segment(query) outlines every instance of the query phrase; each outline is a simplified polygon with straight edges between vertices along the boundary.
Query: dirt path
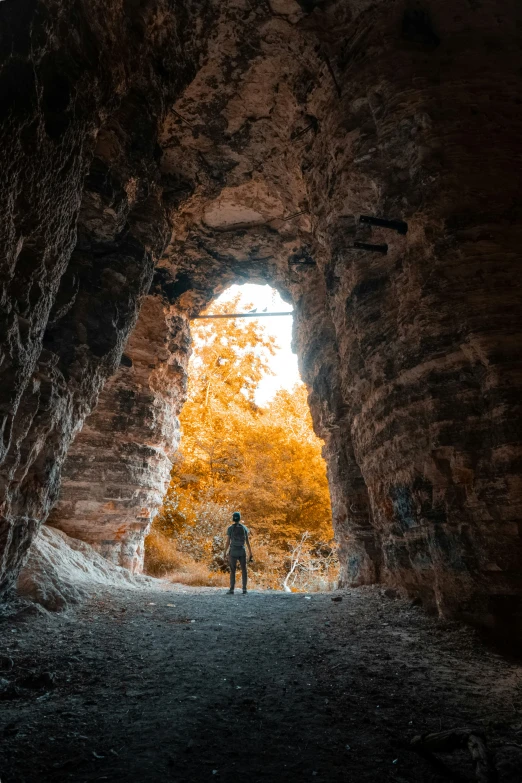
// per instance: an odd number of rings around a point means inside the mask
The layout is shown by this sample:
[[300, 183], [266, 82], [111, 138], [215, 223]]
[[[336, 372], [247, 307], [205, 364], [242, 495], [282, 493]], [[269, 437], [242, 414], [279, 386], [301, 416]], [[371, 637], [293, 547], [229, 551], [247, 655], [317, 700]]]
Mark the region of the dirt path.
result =
[[[343, 601], [332, 601], [332, 594], [306, 596], [269, 593], [228, 596], [221, 591], [191, 590], [180, 592], [117, 592], [67, 615], [0, 624], [1, 654], [13, 659], [14, 668], [4, 659], [4, 697], [0, 704], [0, 778], [3, 783], [106, 780], [147, 782], [260, 781], [397, 782], [444, 781], [455, 779], [404, 747], [413, 734], [471, 724], [486, 731], [489, 743], [496, 748], [501, 783], [522, 782], [522, 667], [484, 648], [471, 631], [436, 621], [404, 601], [387, 599], [377, 588], [342, 592]], [[471, 782], [474, 778], [470, 761], [464, 752], [445, 757], [447, 764]], [[52, 673], [37, 679], [33, 674]]]

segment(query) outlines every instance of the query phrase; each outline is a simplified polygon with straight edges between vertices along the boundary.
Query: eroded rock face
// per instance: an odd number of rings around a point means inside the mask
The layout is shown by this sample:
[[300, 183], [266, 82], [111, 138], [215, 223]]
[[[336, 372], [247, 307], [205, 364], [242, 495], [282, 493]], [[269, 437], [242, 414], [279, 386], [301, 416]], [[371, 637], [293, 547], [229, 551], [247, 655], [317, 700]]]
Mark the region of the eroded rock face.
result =
[[[353, 14], [340, 12], [327, 44], [334, 53], [344, 40], [344, 56], [338, 56], [332, 68], [341, 92], [342, 114], [329, 112], [330, 131], [325, 137], [331, 156], [336, 150], [341, 162], [337, 169], [315, 168], [308, 187], [314, 213], [329, 203], [328, 258], [325, 271], [339, 351], [342, 395], [347, 404], [354, 453], [370, 497], [372, 523], [382, 556], [382, 578], [421, 594], [444, 614], [460, 614], [486, 622], [514, 609], [520, 589], [521, 556], [520, 505], [520, 397], [517, 391], [521, 357], [514, 350], [514, 335], [520, 334], [520, 285], [513, 270], [520, 227], [517, 174], [504, 168], [506, 160], [520, 155], [519, 143], [510, 134], [499, 141], [498, 119], [511, 103], [517, 80], [504, 71], [506, 56], [515, 56], [521, 12], [513, 3], [474, 3], [434, 4], [422, 10], [394, 5], [387, 20], [370, 7], [359, 16], [355, 35]], [[360, 212], [407, 219], [409, 229], [406, 236], [376, 228], [367, 233], [366, 241], [389, 244], [387, 256], [350, 251], [350, 215], [358, 203]], [[385, 43], [400, 26], [401, 32], [392, 60]], [[521, 112], [516, 108], [511, 126], [520, 128]], [[481, 65], [484, 45], [488, 50], [488, 69]], [[492, 91], [493, 80], [503, 87]]]
[[[90, 148], [70, 155], [79, 172], [69, 186], [76, 200], [63, 250], [44, 305], [27, 303], [25, 311], [39, 322], [41, 334], [20, 372], [26, 388], [37, 357], [44, 361], [54, 426], [34, 422], [28, 401], [12, 398], [21, 422], [10, 448], [25, 471], [25, 489], [7, 491], [9, 538], [6, 569], [15, 570], [22, 550], [56, 494], [60, 463], [70, 438], [120, 356], [154, 263], [157, 271], [150, 295], [177, 316], [174, 354], [186, 336], [186, 320], [231, 282], [266, 281], [276, 286], [297, 311], [295, 341], [317, 431], [325, 440], [336, 532], [341, 547], [344, 583], [357, 584], [383, 580], [417, 594], [441, 612], [491, 624], [518, 611], [522, 592], [520, 386], [521, 283], [517, 268], [521, 229], [518, 168], [522, 115], [518, 100], [522, 11], [513, 0], [405, 2], [340, 0], [332, 3], [228, 1], [184, 10], [179, 28], [173, 22], [182, 10], [150, 0], [139, 22], [147, 44], [121, 90], [96, 98], [106, 111], [103, 123], [85, 109], [92, 130]], [[154, 452], [138, 472], [132, 466], [144, 442], [142, 425], [117, 435], [109, 457], [105, 422], [117, 420], [125, 406], [119, 391], [137, 380], [120, 367], [72, 452], [64, 493], [52, 522], [85, 536], [66, 507], [81, 461], [95, 442], [103, 444], [109, 478], [123, 441], [133, 455], [118, 480], [153, 507], [152, 474], [161, 475]], [[81, 525], [113, 531], [119, 514], [129, 535], [140, 503], [122, 504]], [[359, 224], [360, 214], [406, 221], [407, 233]], [[117, 61], [109, 49], [95, 71], [116, 84]], [[157, 50], [186, 64], [179, 78], [158, 66]], [[56, 247], [59, 227], [46, 218], [40, 247]], [[146, 391], [139, 404], [143, 421], [152, 415], [157, 394]], [[182, 400], [182, 371], [160, 391]], [[90, 493], [93, 512], [108, 501], [108, 481], [100, 494]], [[387, 253], [354, 248], [354, 242], [387, 246]], [[205, 40], [205, 56], [198, 60], [193, 39]], [[48, 193], [64, 181], [53, 168]], [[77, 245], [70, 257], [76, 213], [79, 217]], [[122, 22], [110, 4], [101, 15]], [[124, 8], [125, 26], [139, 12]], [[79, 197], [87, 159], [91, 170]], [[64, 213], [55, 202], [44, 214]], [[38, 460], [46, 467], [34, 485]], [[136, 51], [132, 36], [123, 59]], [[24, 234], [13, 229], [10, 248]], [[20, 518], [9, 510], [17, 497]], [[5, 476], [14, 476], [8, 456]], [[27, 269], [38, 268], [29, 255]]]
[[89, 599], [111, 588], [127, 589], [150, 588], [156, 581], [150, 577], [133, 575], [127, 570], [109, 562], [87, 543], [76, 538], [71, 538], [61, 531], [43, 525], [31, 546], [29, 556], [18, 577], [17, 586], [18, 594], [51, 611], [61, 611]]
[[0, 3], [0, 93], [3, 112], [0, 125], [0, 229], [2, 302], [1, 359], [1, 430], [0, 590], [12, 585], [33, 536], [57, 498], [61, 465], [73, 435], [95, 402], [103, 382], [117, 368], [125, 342], [136, 319], [139, 300], [150, 284], [155, 259], [169, 236], [157, 162], [157, 127], [165, 105], [188, 80], [205, 45], [205, 30], [198, 27], [198, 14], [211, 13], [211, 4], [184, 2], [175, 8], [168, 2], [120, 3], [35, 0], [27, 3]]
[[171, 463], [169, 455], [176, 450], [179, 437], [179, 425], [177, 417], [185, 394], [189, 340], [187, 320], [178, 315], [159, 297], [147, 296], [142, 303], [138, 322], [125, 348], [118, 371], [107, 383], [101, 393], [96, 407], [72, 445], [63, 471], [60, 497], [47, 522], [71, 536], [88, 542], [110, 561], [134, 571], [141, 571], [143, 563], [143, 543], [146, 532], [161, 503], [170, 479]]

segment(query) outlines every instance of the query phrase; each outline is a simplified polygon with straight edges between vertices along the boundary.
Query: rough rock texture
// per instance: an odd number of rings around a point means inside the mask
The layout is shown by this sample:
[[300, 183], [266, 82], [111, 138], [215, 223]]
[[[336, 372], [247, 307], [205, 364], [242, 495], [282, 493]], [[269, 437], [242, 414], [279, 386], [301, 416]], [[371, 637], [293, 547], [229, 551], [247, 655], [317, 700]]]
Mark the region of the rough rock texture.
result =
[[103, 389], [96, 407], [71, 447], [62, 476], [62, 487], [59, 501], [51, 513], [48, 523], [63, 530], [70, 536], [89, 542], [105, 557], [115, 563], [135, 571], [142, 569], [144, 536], [164, 496], [170, 478], [171, 462], [168, 455], [177, 447], [179, 426], [177, 417], [184, 395], [189, 341], [187, 321], [172, 313], [159, 297], [147, 296], [142, 304], [137, 325], [125, 349], [119, 369]]
[[18, 577], [17, 588], [18, 594], [33, 601], [51, 611], [60, 611], [94, 596], [108, 588], [131, 589], [150, 588], [159, 582], [149, 577], [132, 575], [128, 570], [112, 564], [100, 555], [87, 543], [69, 537], [63, 532], [44, 526], [36, 536], [30, 548], [27, 560]]
[[[11, 399], [16, 420], [6, 460], [7, 495], [4, 569], [14, 575], [30, 536], [56, 496], [60, 463], [73, 433], [120, 356], [155, 258], [157, 271], [150, 292], [185, 321], [232, 281], [270, 281], [296, 309], [295, 340], [317, 430], [325, 439], [336, 532], [341, 545], [344, 583], [359, 584], [380, 580], [405, 588], [445, 615], [458, 615], [490, 625], [519, 613], [522, 591], [520, 385], [521, 284], [517, 264], [521, 235], [518, 165], [521, 155], [522, 110], [519, 95], [522, 11], [516, 0], [432, 0], [423, 4], [407, 0], [312, 2], [233, 0], [198, 5], [197, 25], [191, 5], [150, 0], [142, 6], [95, 6], [89, 27], [66, 6], [79, 31], [73, 46], [107, 46], [75, 99], [93, 102], [77, 115], [91, 130], [91, 144], [71, 151], [69, 168], [54, 166], [44, 144], [32, 164], [52, 172], [37, 192], [45, 207], [42, 213], [32, 195], [22, 213], [38, 216], [44, 232], [37, 248], [49, 248], [54, 277], [49, 283], [31, 254], [24, 259], [29, 280], [38, 279], [46, 293], [9, 311], [39, 325], [18, 376], [32, 397]], [[98, 443], [105, 420], [120, 415], [110, 389], [125, 386], [122, 368], [105, 392], [98, 426], [95, 412], [73, 453], [61, 508], [65, 506], [84, 438]], [[122, 503], [108, 526], [114, 532], [118, 514], [124, 522], [123, 539], [135, 524], [141, 489], [150, 487], [156, 451], [139, 477], [129, 461], [122, 484], [136, 494], [132, 512]], [[36, 117], [39, 130], [19, 120], [26, 133], [44, 133], [43, 93], [36, 91], [31, 104], [17, 106], [17, 117]], [[361, 213], [408, 221], [408, 234], [358, 225]], [[28, 381], [38, 357], [45, 363], [46, 396]], [[13, 255], [26, 234], [13, 224], [7, 245]], [[387, 255], [353, 248], [354, 241], [388, 245]], [[51, 63], [69, 46], [56, 26]], [[138, 427], [126, 443], [135, 455], [146, 439]], [[12, 18], [13, 40], [21, 47], [25, 27]], [[112, 466], [122, 442], [118, 435], [104, 459]], [[21, 178], [19, 160], [31, 154], [20, 146], [12, 170]], [[139, 413], [146, 420], [155, 405], [155, 391]], [[68, 186], [67, 211], [52, 195]], [[106, 43], [118, 31], [120, 60]], [[68, 14], [51, 6], [46, 25]], [[182, 372], [169, 393], [183, 396]], [[36, 393], [48, 407], [35, 419]], [[99, 83], [121, 87], [95, 93]], [[92, 490], [96, 504], [111, 499]], [[25, 136], [11, 124], [18, 146]], [[80, 193], [87, 159], [91, 170]], [[71, 254], [78, 213], [78, 243]], [[138, 24], [145, 45], [136, 46]], [[5, 375], [4, 394], [15, 376]], [[205, 55], [197, 60], [196, 38]], [[22, 176], [36, 177], [29, 165]]]
[[[334, 169], [314, 169], [309, 188], [313, 213], [329, 202], [328, 259], [325, 271], [339, 351], [342, 395], [347, 404], [354, 453], [369, 494], [373, 526], [382, 556], [381, 577], [420, 594], [445, 614], [458, 613], [487, 623], [512, 612], [521, 588], [522, 570], [520, 448], [520, 354], [514, 347], [519, 340], [521, 287], [515, 271], [520, 229], [519, 180], [509, 161], [520, 159], [519, 133], [522, 119], [514, 71], [505, 68], [506, 56], [519, 62], [521, 9], [513, 3], [431, 3], [429, 9], [396, 4], [385, 19], [373, 6], [361, 13], [356, 24], [347, 8], [328, 29], [330, 52], [338, 52], [332, 67], [341, 93], [342, 115], [330, 111], [322, 138], [330, 157], [337, 153], [343, 162]], [[370, 241], [390, 244], [387, 256], [348, 250], [347, 213], [358, 211], [408, 220], [408, 236], [373, 229]], [[387, 44], [400, 27], [392, 64]], [[358, 562], [346, 569], [346, 578], [358, 577]], [[499, 131], [503, 115], [511, 115], [505, 136]], [[320, 95], [316, 113], [327, 106]]]
[[155, 259], [168, 235], [158, 165], [157, 126], [165, 105], [192, 75], [205, 44], [205, 31], [196, 15], [212, 14], [206, 2], [83, 2], [79, 0], [26, 0], [0, 3], [0, 99], [2, 107], [0, 130], [1, 341], [1, 431], [0, 589], [11, 586], [34, 534], [57, 498], [60, 468], [74, 433], [94, 403], [104, 381], [118, 366], [123, 346], [137, 316], [139, 297], [149, 287]]

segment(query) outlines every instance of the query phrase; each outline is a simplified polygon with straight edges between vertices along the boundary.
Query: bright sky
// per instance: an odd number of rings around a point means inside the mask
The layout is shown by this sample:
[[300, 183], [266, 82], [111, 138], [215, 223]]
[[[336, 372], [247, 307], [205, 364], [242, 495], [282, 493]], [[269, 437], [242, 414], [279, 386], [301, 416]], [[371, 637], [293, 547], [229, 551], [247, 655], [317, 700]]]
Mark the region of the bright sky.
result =
[[[263, 405], [271, 399], [280, 388], [292, 389], [301, 379], [298, 371], [296, 355], [291, 352], [292, 325], [293, 318], [288, 316], [257, 319], [263, 326], [267, 333], [274, 336], [279, 347], [275, 354], [269, 361], [272, 370], [275, 374], [262, 380], [256, 393], [256, 401], [258, 405]], [[242, 297], [238, 312], [245, 312], [249, 309], [256, 308], [259, 312], [267, 308], [268, 312], [284, 312], [289, 311], [293, 308], [282, 300], [278, 292], [267, 285], [246, 284], [230, 286], [215, 302], [220, 303], [227, 302], [239, 293]]]

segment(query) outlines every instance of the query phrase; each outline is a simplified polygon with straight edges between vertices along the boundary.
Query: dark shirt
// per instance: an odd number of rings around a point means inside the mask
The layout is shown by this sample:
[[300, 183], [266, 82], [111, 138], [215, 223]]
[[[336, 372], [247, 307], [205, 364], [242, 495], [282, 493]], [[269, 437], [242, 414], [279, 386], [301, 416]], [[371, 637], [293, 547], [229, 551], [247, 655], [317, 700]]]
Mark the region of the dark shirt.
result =
[[245, 544], [248, 533], [248, 529], [241, 523], [230, 525], [227, 530], [227, 534], [230, 538], [231, 543], [230, 546], [230, 555], [239, 557], [246, 554]]

